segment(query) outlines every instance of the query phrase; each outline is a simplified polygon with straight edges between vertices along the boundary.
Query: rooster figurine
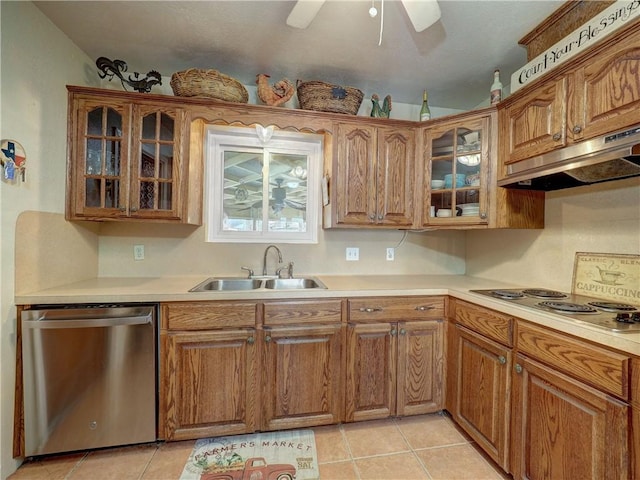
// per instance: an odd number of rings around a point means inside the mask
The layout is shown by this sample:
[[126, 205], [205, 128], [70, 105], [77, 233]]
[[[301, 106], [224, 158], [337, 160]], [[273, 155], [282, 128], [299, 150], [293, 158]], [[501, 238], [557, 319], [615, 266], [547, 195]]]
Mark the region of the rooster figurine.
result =
[[389, 114], [391, 113], [391, 95], [387, 95], [384, 99], [382, 103], [382, 107], [380, 107], [380, 97], [374, 93], [371, 97], [371, 102], [373, 105], [371, 108], [371, 117], [389, 118]]
[[392, 96], [388, 95], [384, 98], [382, 107], [380, 107], [379, 102], [379, 97], [377, 94], [373, 94], [371, 99], [373, 104], [371, 113], [371, 117], [389, 118], [392, 107], [391, 97]]
[[270, 106], [280, 106], [289, 100], [293, 95], [295, 91], [295, 87], [289, 80], [285, 78], [275, 83], [273, 86], [269, 85], [268, 80], [270, 76], [266, 74], [258, 74], [256, 79], [258, 96], [263, 103]]

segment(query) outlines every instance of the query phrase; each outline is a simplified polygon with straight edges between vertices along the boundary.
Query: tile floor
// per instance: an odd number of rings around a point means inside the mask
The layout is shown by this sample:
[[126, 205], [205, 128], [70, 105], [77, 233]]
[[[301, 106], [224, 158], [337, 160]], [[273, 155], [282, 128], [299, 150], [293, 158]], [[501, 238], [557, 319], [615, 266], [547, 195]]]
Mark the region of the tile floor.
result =
[[[448, 416], [439, 414], [380, 420], [314, 428], [321, 480], [328, 480], [504, 480], [509, 478], [481, 454], [470, 439], [459, 430]], [[183, 441], [107, 449], [56, 456], [25, 463], [8, 480], [79, 480], [84, 479], [103, 480], [178, 480], [195, 441]]]

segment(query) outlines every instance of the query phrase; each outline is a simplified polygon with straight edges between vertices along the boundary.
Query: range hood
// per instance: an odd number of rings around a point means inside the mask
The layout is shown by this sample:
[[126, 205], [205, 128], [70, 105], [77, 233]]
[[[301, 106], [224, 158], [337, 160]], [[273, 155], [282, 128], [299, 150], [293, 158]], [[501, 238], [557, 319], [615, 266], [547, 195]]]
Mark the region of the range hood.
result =
[[640, 175], [640, 125], [633, 128], [588, 140], [538, 156], [508, 165], [506, 177], [497, 182], [500, 187], [549, 191], [626, 178]]

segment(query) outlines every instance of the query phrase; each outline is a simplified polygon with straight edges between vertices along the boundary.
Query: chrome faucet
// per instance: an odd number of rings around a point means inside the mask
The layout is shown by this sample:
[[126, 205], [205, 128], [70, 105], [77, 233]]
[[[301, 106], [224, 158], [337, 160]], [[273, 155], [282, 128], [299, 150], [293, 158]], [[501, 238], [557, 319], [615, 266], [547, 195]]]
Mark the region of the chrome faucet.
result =
[[263, 276], [267, 276], [267, 256], [268, 252], [271, 248], [275, 249], [278, 255], [278, 264], [281, 264], [283, 260], [282, 258], [282, 254], [280, 250], [277, 246], [272, 244], [272, 245], [267, 246], [264, 253], [263, 262]]

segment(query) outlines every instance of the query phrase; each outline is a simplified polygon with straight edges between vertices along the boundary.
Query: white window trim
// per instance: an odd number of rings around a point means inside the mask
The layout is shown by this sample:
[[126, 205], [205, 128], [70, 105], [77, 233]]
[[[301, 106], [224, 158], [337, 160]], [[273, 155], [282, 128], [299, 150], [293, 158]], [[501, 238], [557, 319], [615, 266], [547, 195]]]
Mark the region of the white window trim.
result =
[[[205, 215], [206, 241], [216, 243], [301, 243], [314, 244], [318, 243], [318, 233], [321, 215], [320, 185], [323, 157], [323, 135], [275, 130], [273, 126], [265, 128], [259, 125], [254, 128], [232, 127], [211, 125], [206, 128], [205, 145], [206, 158], [205, 163], [205, 194], [206, 202]], [[286, 232], [252, 231], [248, 232], [228, 231], [223, 230], [224, 215], [222, 202], [224, 187], [224, 163], [223, 159], [224, 149], [235, 146], [240, 148], [308, 155], [309, 161], [307, 176], [307, 189], [306, 232]]]

